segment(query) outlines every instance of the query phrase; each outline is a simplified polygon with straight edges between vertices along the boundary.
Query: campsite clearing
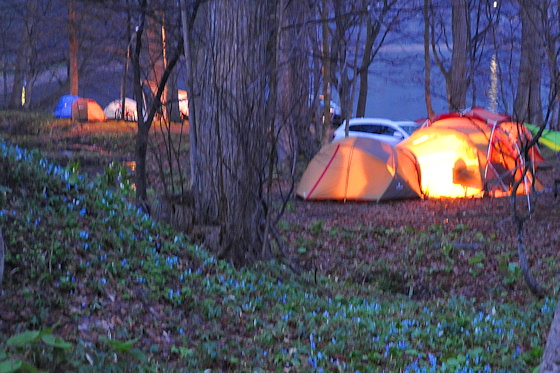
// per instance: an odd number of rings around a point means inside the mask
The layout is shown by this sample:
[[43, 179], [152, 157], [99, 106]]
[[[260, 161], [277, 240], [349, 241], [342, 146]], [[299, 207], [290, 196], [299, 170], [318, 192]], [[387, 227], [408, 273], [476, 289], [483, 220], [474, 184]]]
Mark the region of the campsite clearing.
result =
[[[511, 283], [504, 280], [509, 273], [508, 265], [517, 261], [515, 228], [510, 213], [510, 198], [452, 198], [397, 200], [378, 203], [365, 202], [306, 201], [293, 197], [280, 225], [290, 258], [304, 269], [323, 275], [364, 285], [363, 291], [367, 293], [380, 286], [417, 298], [441, 297], [449, 293], [483, 299], [509, 297], [524, 299], [529, 292], [518, 274]], [[119, 121], [96, 122], [79, 124], [61, 120], [51, 122], [37, 132], [37, 126], [19, 127], [5, 119], [0, 125], [0, 135], [27, 148], [38, 148], [50, 158], [65, 164], [71, 159], [81, 160], [83, 171], [101, 172], [111, 160], [133, 161], [135, 123]], [[556, 263], [560, 262], [560, 233], [557, 228], [560, 220], [560, 198], [554, 198], [552, 189], [560, 171], [548, 160], [536, 174], [546, 189], [539, 198], [534, 218], [528, 221], [526, 228], [529, 259], [538, 280], [552, 286], [557, 272]], [[173, 125], [168, 129], [173, 133], [188, 133], [188, 122]], [[485, 256], [481, 268], [473, 264], [481, 254]], [[526, 196], [519, 196], [520, 201], [525, 201]], [[547, 158], [554, 159], [553, 154], [549, 153]], [[155, 125], [153, 131], [161, 130]]]
[[[279, 264], [265, 263], [238, 271], [207, 255], [204, 250], [186, 243], [187, 237], [151, 222], [146, 216], [127, 206], [123, 195], [98, 188], [86, 188], [87, 178], [77, 186], [34, 170], [54, 169], [40, 160], [30, 164], [16, 150], [4, 163], [22, 172], [4, 174], [7, 187], [3, 189], [7, 227], [4, 236], [11, 249], [19, 249], [20, 258], [8, 257], [10, 277], [4, 282], [5, 290], [0, 307], [0, 333], [7, 338], [24, 329], [44, 329], [57, 323], [56, 336], [79, 345], [65, 356], [68, 364], [124, 367], [138, 361], [120, 348], [143, 353], [160, 369], [173, 368], [189, 370], [244, 371], [249, 367], [262, 371], [276, 371], [279, 364], [310, 371], [317, 365], [333, 371], [343, 363], [352, 371], [377, 367], [391, 371], [403, 371], [411, 364], [438, 369], [472, 352], [470, 364], [477, 371], [529, 371], [538, 364], [555, 301], [533, 298], [524, 283], [517, 262], [514, 229], [509, 213], [509, 198], [403, 200], [379, 203], [312, 202], [292, 198], [278, 227], [287, 248], [287, 255], [302, 271], [299, 276]], [[559, 261], [558, 202], [549, 190], [541, 195], [535, 217], [527, 225], [527, 249], [533, 275], [556, 296], [558, 290], [557, 265]], [[60, 133], [47, 124], [40, 131], [37, 126], [0, 125], [3, 138], [26, 140], [28, 145], [52, 140], [51, 148], [79, 140], [110, 149], [109, 144], [129, 144], [134, 132], [83, 132], [80, 137], [70, 136], [64, 142], [54, 141]], [[539, 177], [547, 187], [554, 169], [547, 167]], [[36, 258], [51, 257], [58, 267]], [[108, 345], [104, 335], [113, 337], [115, 344]], [[53, 362], [45, 359], [42, 369]]]

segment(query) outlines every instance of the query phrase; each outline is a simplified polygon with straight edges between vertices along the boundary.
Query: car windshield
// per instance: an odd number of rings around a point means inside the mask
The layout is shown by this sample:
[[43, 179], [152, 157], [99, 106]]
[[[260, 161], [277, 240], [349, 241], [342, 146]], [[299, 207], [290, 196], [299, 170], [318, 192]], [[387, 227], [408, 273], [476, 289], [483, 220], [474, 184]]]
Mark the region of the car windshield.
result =
[[399, 126], [406, 132], [410, 135], [417, 129], [418, 129], [418, 126], [415, 124], [403, 123], [399, 123]]

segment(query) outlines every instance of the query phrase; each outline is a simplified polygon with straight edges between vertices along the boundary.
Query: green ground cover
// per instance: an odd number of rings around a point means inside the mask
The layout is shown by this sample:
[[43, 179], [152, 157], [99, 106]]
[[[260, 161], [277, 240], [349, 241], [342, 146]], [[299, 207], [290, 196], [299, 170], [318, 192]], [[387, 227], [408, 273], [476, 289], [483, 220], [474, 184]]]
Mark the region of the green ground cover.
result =
[[[0, 296], [0, 372], [21, 371], [77, 371], [84, 372], [157, 371], [324, 372], [338, 371], [361, 372], [528, 372], [538, 366], [556, 304], [555, 298], [535, 299], [528, 294], [523, 302], [502, 297], [484, 302], [459, 295], [417, 300], [378, 281], [365, 285], [332, 276], [295, 275], [281, 263], [261, 263], [252, 268], [236, 269], [214, 257], [203, 248], [192, 244], [189, 237], [153, 220], [129, 202], [134, 192], [127, 172], [114, 164], [95, 178], [82, 175], [78, 162], [62, 167], [39, 154], [0, 140], [0, 221], [6, 246], [3, 290]], [[414, 248], [434, 234], [410, 230], [398, 235], [389, 226], [375, 233]], [[484, 271], [485, 257], [479, 254], [469, 256], [468, 263], [476, 271]], [[514, 265], [502, 269], [506, 280], [521, 281]], [[330, 237], [365, 233], [350, 228], [327, 232]], [[306, 241], [297, 247], [302, 255], [314, 245]], [[427, 273], [421, 259], [414, 260], [418, 273]], [[442, 245], [441, 256], [452, 260], [451, 250]], [[324, 231], [318, 222], [308, 231]], [[436, 240], [446, 239], [446, 232], [440, 232]], [[285, 229], [302, 229], [286, 224]]]

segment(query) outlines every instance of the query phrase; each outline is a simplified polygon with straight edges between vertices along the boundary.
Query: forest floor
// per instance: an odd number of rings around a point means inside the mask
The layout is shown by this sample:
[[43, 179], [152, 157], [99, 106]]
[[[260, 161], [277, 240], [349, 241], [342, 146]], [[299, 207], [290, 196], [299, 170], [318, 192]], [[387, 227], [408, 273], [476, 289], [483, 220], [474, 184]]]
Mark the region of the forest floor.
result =
[[[305, 201], [292, 196], [280, 226], [286, 255], [302, 270], [350, 282], [377, 286], [389, 292], [402, 293], [418, 299], [435, 298], [452, 294], [481, 299], [508, 297], [521, 299], [527, 295], [527, 289], [520, 276], [517, 260], [517, 230], [513, 220], [510, 198], [480, 198], [396, 200], [379, 203], [365, 202]], [[133, 161], [135, 124], [121, 121], [109, 121], [102, 123], [77, 123], [61, 121], [53, 123], [39, 134], [19, 133], [7, 123], [0, 124], [0, 134], [25, 147], [38, 148], [56, 162], [66, 163], [77, 158], [86, 172], [101, 172], [111, 160], [127, 164]], [[560, 170], [553, 155], [549, 155], [549, 161], [538, 170], [537, 176], [546, 188], [531, 202], [535, 211], [525, 225], [525, 243], [529, 262], [539, 283], [549, 287], [559, 273], [550, 272], [550, 263], [543, 263], [540, 257], [555, 257], [560, 263], [560, 199], [553, 196], [554, 180], [560, 176]], [[188, 135], [188, 122], [165, 127], [153, 126], [152, 131]], [[518, 196], [520, 214], [527, 216], [528, 211], [526, 196]], [[414, 242], [409, 240], [415, 234]]]
[[[330, 353], [331, 362], [320, 362], [339, 372], [343, 361], [362, 371], [385, 365], [388, 371], [403, 371], [419, 359], [424, 367], [433, 366], [434, 353], [443, 366], [475, 352], [486, 358], [475, 371], [502, 365], [506, 371], [527, 371], [538, 364], [551, 318], [550, 299], [538, 299], [531, 294], [523, 278], [518, 259], [518, 234], [511, 210], [511, 198], [417, 199], [382, 202], [309, 202], [291, 196], [277, 227], [286, 258], [301, 276], [295, 275], [284, 267], [272, 265], [267, 273], [274, 282], [261, 281], [263, 263], [258, 263], [255, 271], [234, 269], [206, 257], [196, 245], [176, 247], [180, 235], [122, 206], [129, 201], [118, 193], [119, 205], [110, 199], [109, 183], [89, 200], [80, 200], [78, 189], [69, 182], [37, 183], [23, 171], [13, 172], [22, 158], [12, 158], [0, 172], [0, 211], [6, 224], [5, 237], [16, 253], [7, 260], [4, 295], [0, 307], [0, 337], [35, 328], [43, 329], [63, 320], [57, 332], [74, 343], [83, 338], [88, 348], [102, 344], [101, 335], [123, 339], [141, 336], [140, 347], [174, 364], [237, 371], [231, 366], [258, 366], [263, 358], [272, 372], [280, 365], [309, 368], [316, 363], [314, 333], [323, 332], [322, 353]], [[133, 170], [135, 135], [134, 124], [119, 122], [81, 124], [49, 118], [32, 121], [6, 113], [0, 120], [0, 137], [29, 150], [37, 149], [52, 162], [90, 175], [106, 173], [111, 161]], [[531, 273], [549, 297], [557, 297], [560, 281], [560, 199], [554, 196], [554, 180], [560, 177], [555, 155], [549, 154], [547, 163], [536, 172], [545, 189], [530, 200], [535, 212], [526, 220], [524, 245]], [[396, 327], [418, 318], [408, 343], [421, 351], [385, 354]], [[148, 154], [150, 182], [157, 187], [158, 168], [155, 156]], [[178, 124], [162, 130], [176, 139], [188, 133], [188, 126]], [[497, 313], [508, 326], [507, 337], [491, 324]], [[528, 217], [527, 196], [518, 196], [519, 213]], [[112, 366], [114, 354], [94, 355]], [[80, 361], [92, 363], [87, 351]], [[440, 326], [450, 333], [442, 339]], [[163, 144], [154, 141], [150, 152]], [[51, 267], [51, 256], [60, 265]], [[166, 267], [158, 264], [165, 255]], [[302, 358], [292, 352], [297, 348]], [[521, 352], [525, 358], [515, 360]]]

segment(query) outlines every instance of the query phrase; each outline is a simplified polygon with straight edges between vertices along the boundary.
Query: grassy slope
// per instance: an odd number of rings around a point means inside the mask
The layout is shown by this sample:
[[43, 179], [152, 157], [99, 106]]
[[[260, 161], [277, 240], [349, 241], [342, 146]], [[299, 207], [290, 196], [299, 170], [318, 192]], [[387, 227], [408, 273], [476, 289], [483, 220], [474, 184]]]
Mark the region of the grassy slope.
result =
[[[52, 371], [71, 370], [165, 370], [266, 371], [339, 371], [529, 371], [537, 365], [555, 305], [553, 300], [529, 300], [525, 303], [482, 303], [460, 298], [441, 298], [430, 301], [413, 301], [403, 296], [355, 289], [352, 284], [319, 277], [317, 283], [293, 276], [283, 266], [272, 263], [240, 271], [216, 260], [202, 249], [191, 245], [187, 237], [156, 223], [127, 203], [130, 191], [126, 184], [120, 189], [105, 176], [92, 182], [75, 173], [46, 161], [38, 154], [3, 143], [0, 147], [0, 221], [8, 249], [3, 293], [0, 299], [0, 348], [4, 348], [8, 358], [24, 360], [40, 368]], [[18, 346], [6, 346], [7, 338], [25, 330], [42, 330], [55, 325], [54, 334], [74, 344], [67, 350], [33, 341]], [[114, 341], [131, 341], [132, 348]], [[416, 238], [410, 231], [411, 246]]]

